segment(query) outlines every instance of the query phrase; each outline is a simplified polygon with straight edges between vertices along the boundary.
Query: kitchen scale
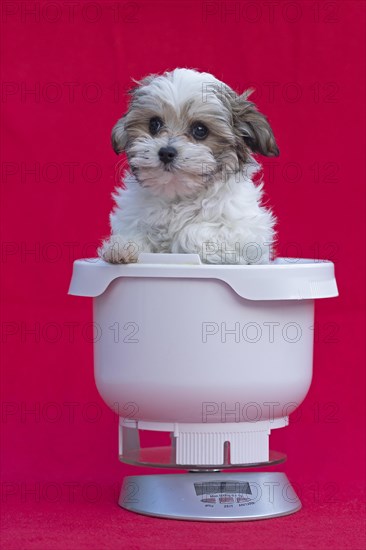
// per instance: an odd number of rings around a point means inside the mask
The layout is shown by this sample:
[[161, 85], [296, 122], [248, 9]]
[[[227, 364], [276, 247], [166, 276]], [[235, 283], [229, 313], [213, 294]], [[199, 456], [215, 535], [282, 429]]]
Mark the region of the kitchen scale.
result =
[[118, 503], [121, 507], [133, 512], [151, 516], [183, 520], [208, 521], [233, 521], [256, 520], [287, 515], [298, 511], [301, 507], [301, 503], [285, 474], [276, 472], [232, 472], [233, 469], [249, 469], [272, 466], [285, 462], [287, 455], [270, 450], [268, 461], [261, 463], [230, 465], [230, 444], [224, 446], [224, 463], [216, 466], [178, 465], [175, 459], [175, 440], [171, 434], [172, 446], [140, 448], [138, 429], [125, 429], [121, 418], [120, 425], [120, 435], [123, 439], [123, 452], [119, 457], [122, 462], [138, 466], [185, 470], [187, 474], [162, 474], [129, 476], [124, 479]]

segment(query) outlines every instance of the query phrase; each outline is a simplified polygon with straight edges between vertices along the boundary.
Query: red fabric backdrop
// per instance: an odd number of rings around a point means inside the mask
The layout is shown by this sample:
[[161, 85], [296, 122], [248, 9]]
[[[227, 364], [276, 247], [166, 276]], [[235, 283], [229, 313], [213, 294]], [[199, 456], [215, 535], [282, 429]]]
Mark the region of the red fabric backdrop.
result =
[[[361, 506], [364, 483], [364, 296], [365, 250], [363, 223], [365, 219], [364, 120], [365, 80], [364, 1], [174, 1], [2, 1], [2, 8], [2, 217], [2, 383], [3, 540], [6, 548], [155, 548], [217, 548], [232, 540], [238, 547], [265, 548], [363, 548]], [[119, 174], [118, 160], [110, 146], [110, 129], [124, 110], [131, 79], [177, 67], [190, 67], [208, 71], [240, 91], [252, 85], [257, 89], [252, 98], [271, 121], [282, 155], [277, 159], [263, 159], [267, 197], [278, 217], [280, 255], [331, 259], [335, 262], [340, 298], [318, 301], [313, 383], [307, 398], [286, 429], [273, 432], [272, 447], [288, 453], [288, 462], [282, 466], [300, 493], [305, 509], [293, 516], [259, 523], [230, 525], [171, 522], [134, 515], [116, 507], [116, 491], [125, 473], [148, 473], [121, 465], [117, 456], [117, 425], [115, 415], [102, 403], [94, 384], [90, 330], [92, 300], [67, 296], [73, 259], [94, 255], [98, 241], [108, 233], [108, 215], [112, 205], [111, 193]]]

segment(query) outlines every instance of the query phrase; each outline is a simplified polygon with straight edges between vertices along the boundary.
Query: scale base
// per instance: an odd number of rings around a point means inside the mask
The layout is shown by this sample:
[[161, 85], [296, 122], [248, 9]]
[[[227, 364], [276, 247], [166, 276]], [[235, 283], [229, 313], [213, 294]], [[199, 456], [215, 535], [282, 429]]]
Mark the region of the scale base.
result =
[[123, 508], [141, 514], [158, 517], [183, 520], [202, 521], [244, 521], [271, 518], [291, 514], [301, 509], [301, 503], [284, 473], [259, 472], [241, 473], [207, 472], [203, 473], [168, 474], [137, 476], [126, 477], [123, 483], [118, 503]]

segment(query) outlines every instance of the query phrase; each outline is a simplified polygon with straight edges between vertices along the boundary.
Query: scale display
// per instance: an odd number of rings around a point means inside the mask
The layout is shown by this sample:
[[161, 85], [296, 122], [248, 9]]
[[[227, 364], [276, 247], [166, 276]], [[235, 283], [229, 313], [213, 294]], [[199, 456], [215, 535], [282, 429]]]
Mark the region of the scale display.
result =
[[201, 496], [207, 494], [228, 494], [251, 495], [252, 493], [249, 483], [245, 481], [244, 482], [222, 481], [209, 481], [205, 482], [199, 483], [194, 483], [195, 492], [197, 496]]
[[231, 507], [235, 504], [243, 505], [250, 502], [252, 495], [252, 491], [249, 482], [243, 481], [244, 482], [222, 481], [205, 481], [207, 482], [194, 483], [194, 487], [196, 496], [201, 497], [200, 499], [208, 508], [218, 504], [227, 507]]

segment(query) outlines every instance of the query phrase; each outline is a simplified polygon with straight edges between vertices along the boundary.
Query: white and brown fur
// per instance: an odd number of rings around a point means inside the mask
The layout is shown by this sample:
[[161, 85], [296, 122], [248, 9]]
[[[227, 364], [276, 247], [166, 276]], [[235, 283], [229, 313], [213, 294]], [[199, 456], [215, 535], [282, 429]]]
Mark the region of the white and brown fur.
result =
[[[177, 69], [160, 75], [151, 75], [142, 80], [131, 92], [132, 97], [128, 111], [115, 125], [112, 132], [112, 144], [117, 153], [126, 152], [130, 168], [124, 175], [122, 184], [113, 195], [116, 205], [110, 216], [111, 235], [98, 250], [100, 257], [110, 263], [128, 263], [137, 261], [139, 252], [198, 253], [204, 263], [233, 264], [268, 263], [271, 258], [275, 236], [275, 219], [271, 211], [261, 204], [263, 184], [255, 185], [251, 179], [260, 168], [251, 153], [259, 153], [266, 156], [277, 156], [279, 152], [269, 122], [248, 99], [251, 89], [240, 95], [211, 75], [187, 69]], [[169, 146], [175, 149], [175, 159], [167, 164], [161, 161], [158, 151]], [[198, 123], [209, 131], [204, 139], [196, 139], [192, 134], [192, 128]], [[149, 130], [150, 121], [157, 117], [163, 122], [161, 128], [155, 136]]]

